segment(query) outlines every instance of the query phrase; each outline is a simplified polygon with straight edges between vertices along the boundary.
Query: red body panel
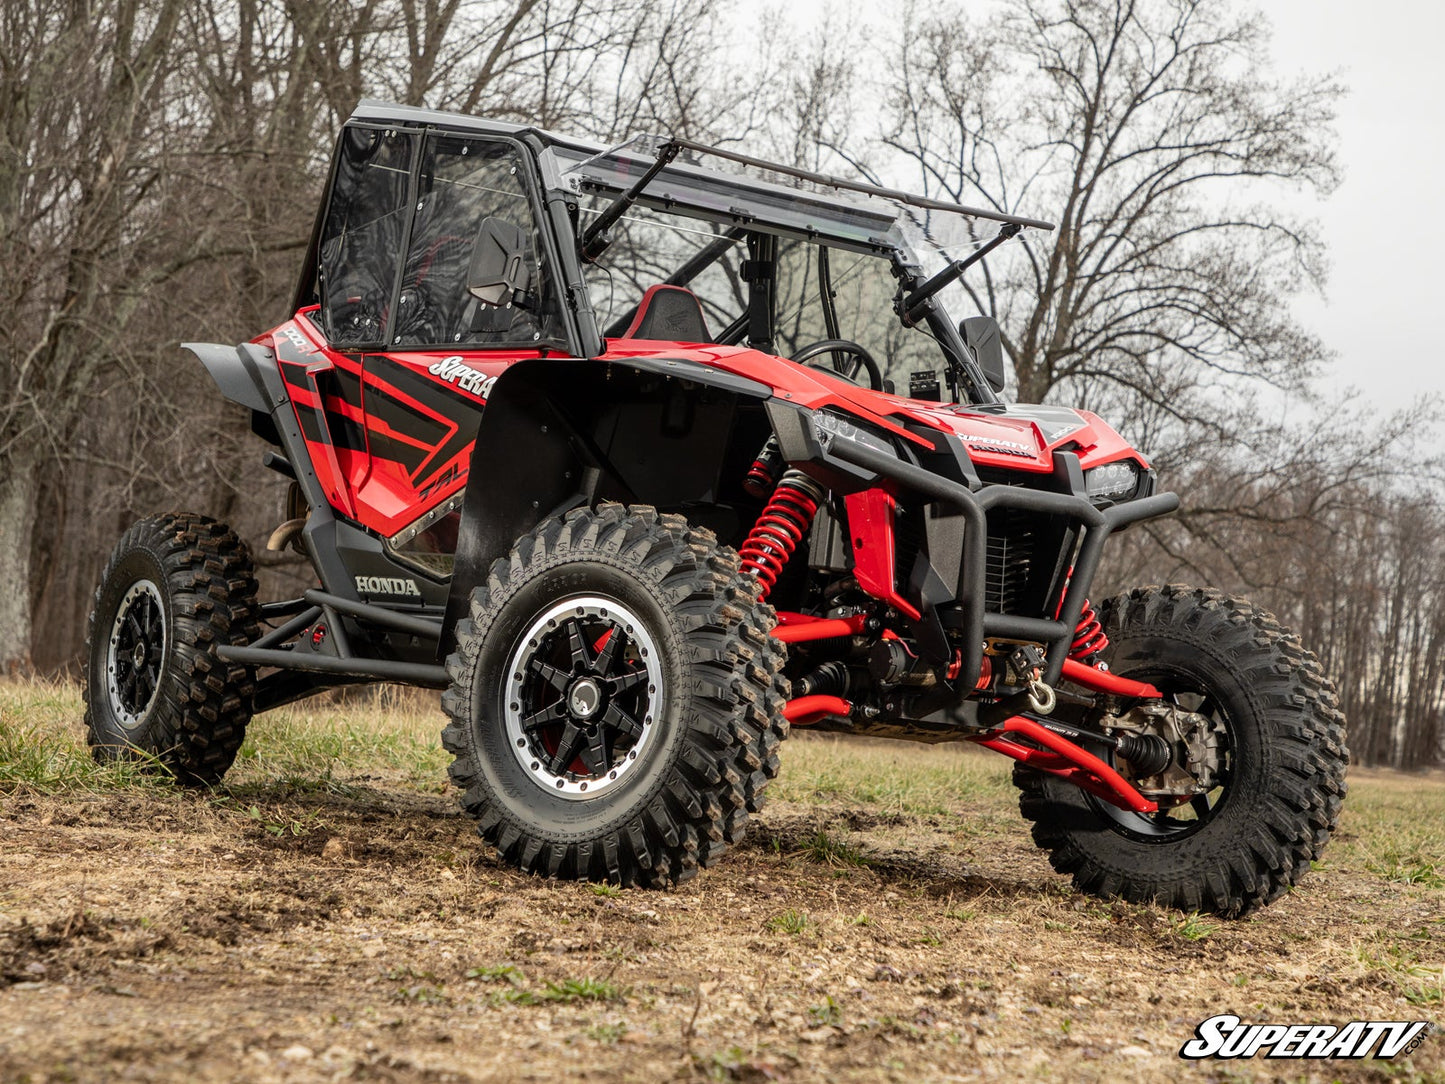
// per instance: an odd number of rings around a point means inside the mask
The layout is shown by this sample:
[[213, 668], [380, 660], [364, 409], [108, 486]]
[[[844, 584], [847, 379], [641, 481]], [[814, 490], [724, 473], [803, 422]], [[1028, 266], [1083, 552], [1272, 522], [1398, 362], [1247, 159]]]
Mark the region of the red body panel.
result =
[[304, 309], [297, 317], [256, 340], [274, 350], [313, 464], [335, 510], [388, 538], [465, 488], [476, 430], [492, 382], [514, 362], [540, 356], [536, 350], [436, 351], [355, 355], [330, 349]]
[[913, 620], [919, 620], [921, 616], [918, 610], [898, 593], [896, 588], [894, 522], [898, 507], [893, 496], [884, 489], [876, 488], [845, 496], [854, 563], [854, 573], [861, 588], [870, 595], [886, 603]]
[[[539, 351], [511, 349], [354, 354], [330, 349], [305, 308], [294, 319], [255, 340], [274, 350], [314, 466], [335, 510], [388, 538], [465, 488], [476, 426], [493, 380], [515, 362], [540, 357]], [[1062, 446], [1074, 446], [1085, 469], [1121, 458], [1144, 459], [1094, 414], [1057, 408], [1010, 408], [1005, 414], [917, 401], [860, 387], [826, 372], [744, 347], [613, 338], [597, 363], [641, 357], [686, 360], [763, 383], [781, 398], [810, 409], [839, 408], [917, 445], [927, 443], [902, 427], [907, 422], [959, 435], [977, 465], [1040, 473], [1052, 470], [1052, 452]], [[912, 607], [883, 586], [892, 583], [886, 525], [878, 522], [863, 539], [859, 576], [872, 574], [881, 598], [913, 617]], [[866, 502], [859, 510], [870, 523], [881, 510]]]

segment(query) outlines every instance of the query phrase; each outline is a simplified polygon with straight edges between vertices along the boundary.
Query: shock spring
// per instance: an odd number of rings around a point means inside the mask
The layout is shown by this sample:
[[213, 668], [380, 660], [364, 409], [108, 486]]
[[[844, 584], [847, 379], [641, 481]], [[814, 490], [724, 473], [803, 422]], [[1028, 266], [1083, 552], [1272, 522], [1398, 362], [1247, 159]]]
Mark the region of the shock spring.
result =
[[1108, 646], [1109, 641], [1096, 612], [1089, 600], [1085, 599], [1075, 631], [1068, 656], [1075, 661], [1087, 664]]
[[765, 600], [811, 525], [818, 508], [827, 495], [818, 484], [798, 470], [790, 469], [783, 476], [740, 551], [742, 572], [756, 575], [759, 582], [759, 599]]

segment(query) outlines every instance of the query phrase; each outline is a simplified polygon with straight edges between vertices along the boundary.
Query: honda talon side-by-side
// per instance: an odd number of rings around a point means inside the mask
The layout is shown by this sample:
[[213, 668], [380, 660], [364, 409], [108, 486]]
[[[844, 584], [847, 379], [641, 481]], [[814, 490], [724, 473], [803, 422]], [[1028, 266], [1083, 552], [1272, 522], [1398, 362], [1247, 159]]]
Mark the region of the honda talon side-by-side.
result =
[[316, 583], [296, 598], [260, 601], [249, 548], [228, 526], [199, 513], [171, 513], [135, 523], [110, 556], [89, 623], [86, 720], [97, 757], [149, 756], [186, 783], [215, 784], [231, 766], [252, 715], [340, 685], [398, 682], [442, 690], [443, 738], [463, 806], [504, 860], [539, 875], [668, 886], [719, 860], [761, 806], [790, 727], [932, 743], [970, 741], [1011, 757], [1023, 815], [1054, 866], [1084, 892], [1238, 916], [1280, 897], [1322, 853], [1345, 797], [1345, 724], [1319, 662], [1267, 612], [1211, 589], [1142, 585], [1095, 606], [1087, 598], [1110, 534], [1178, 508], [1141, 455], [1089, 411], [1006, 403], [1000, 327], [988, 316], [950, 317], [943, 300], [969, 268], [1012, 239], [1051, 225], [787, 167], [678, 138], [644, 136], [609, 149], [532, 128], [364, 101], [341, 131], [289, 320], [241, 346], [188, 343], [225, 397], [247, 409], [267, 467], [289, 479], [289, 500], [267, 547], [304, 553]]

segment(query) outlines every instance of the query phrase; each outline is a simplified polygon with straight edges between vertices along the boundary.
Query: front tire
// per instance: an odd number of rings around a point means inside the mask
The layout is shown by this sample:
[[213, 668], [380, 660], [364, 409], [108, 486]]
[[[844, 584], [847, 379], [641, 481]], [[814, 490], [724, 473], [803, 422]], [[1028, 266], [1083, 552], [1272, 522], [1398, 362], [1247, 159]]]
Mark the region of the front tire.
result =
[[107, 761], [141, 754], [153, 758], [184, 784], [208, 785], [218, 782], [235, 759], [252, 712], [254, 678], [249, 668], [219, 659], [219, 646], [248, 644], [258, 636], [255, 575], [247, 547], [226, 525], [201, 515], [175, 514], [139, 521], [120, 539], [103, 573], [88, 624], [85, 692], [87, 737], [96, 760]]
[[456, 651], [446, 661], [453, 682], [441, 700], [450, 719], [442, 743], [456, 757], [450, 772], [481, 834], [510, 863], [532, 873], [629, 885], [663, 885], [687, 879], [742, 839], [748, 814], [761, 808], [764, 788], [778, 770], [778, 746], [787, 734], [783, 645], [772, 639], [773, 611], [757, 600], [755, 584], [740, 577], [737, 555], [682, 519], [647, 508], [607, 505], [546, 522], [521, 539], [471, 594], [469, 619], [456, 625]]
[[1061, 780], [1016, 765], [1013, 779], [1021, 791], [1020, 808], [1056, 871], [1071, 875], [1076, 888], [1090, 894], [1238, 917], [1272, 902], [1297, 882], [1321, 852], [1335, 826], [1346, 790], [1345, 772], [1348, 761], [1343, 720], [1333, 688], [1316, 658], [1270, 615], [1246, 601], [1216, 592], [1175, 586], [1139, 588], [1110, 600], [1101, 611], [1111, 644], [1103, 656], [1115, 673], [1154, 684], [1169, 700], [1212, 721], [1219, 787], [1185, 805], [1150, 816], [1125, 812]]

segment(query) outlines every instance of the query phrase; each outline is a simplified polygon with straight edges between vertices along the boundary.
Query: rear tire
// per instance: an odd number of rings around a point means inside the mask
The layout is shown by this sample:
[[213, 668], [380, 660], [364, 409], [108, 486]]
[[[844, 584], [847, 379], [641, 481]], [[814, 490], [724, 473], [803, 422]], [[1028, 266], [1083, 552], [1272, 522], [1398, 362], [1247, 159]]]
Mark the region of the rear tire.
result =
[[748, 814], [762, 806], [764, 788], [778, 771], [778, 746], [786, 736], [784, 646], [772, 638], [773, 610], [757, 600], [755, 584], [739, 576], [738, 555], [678, 516], [660, 515], [652, 508], [607, 505], [546, 522], [521, 539], [471, 594], [470, 617], [456, 627], [456, 651], [446, 661], [453, 682], [441, 700], [450, 721], [442, 743], [456, 758], [450, 773], [482, 835], [509, 862], [531, 873], [628, 885], [663, 885], [687, 879], [743, 838]]
[[1126, 813], [1057, 778], [1016, 765], [1013, 780], [1021, 791], [1020, 808], [1056, 871], [1072, 875], [1075, 888], [1091, 894], [1237, 917], [1272, 902], [1297, 882], [1321, 852], [1337, 822], [1346, 787], [1347, 752], [1344, 724], [1333, 687], [1314, 656], [1271, 615], [1245, 601], [1216, 592], [1173, 585], [1137, 589], [1108, 601], [1101, 612], [1111, 643], [1103, 656], [1115, 673], [1155, 684], [1167, 696], [1203, 698], [1192, 709], [1219, 721], [1226, 764], [1219, 794], [1182, 818]]
[[181, 783], [203, 785], [218, 782], [237, 756], [252, 710], [254, 679], [250, 669], [218, 658], [219, 646], [248, 644], [258, 636], [255, 572], [246, 545], [225, 525], [202, 515], [174, 514], [139, 521], [120, 539], [105, 569], [88, 624], [85, 694], [88, 740], [96, 760], [108, 761], [142, 754], [154, 758]]

